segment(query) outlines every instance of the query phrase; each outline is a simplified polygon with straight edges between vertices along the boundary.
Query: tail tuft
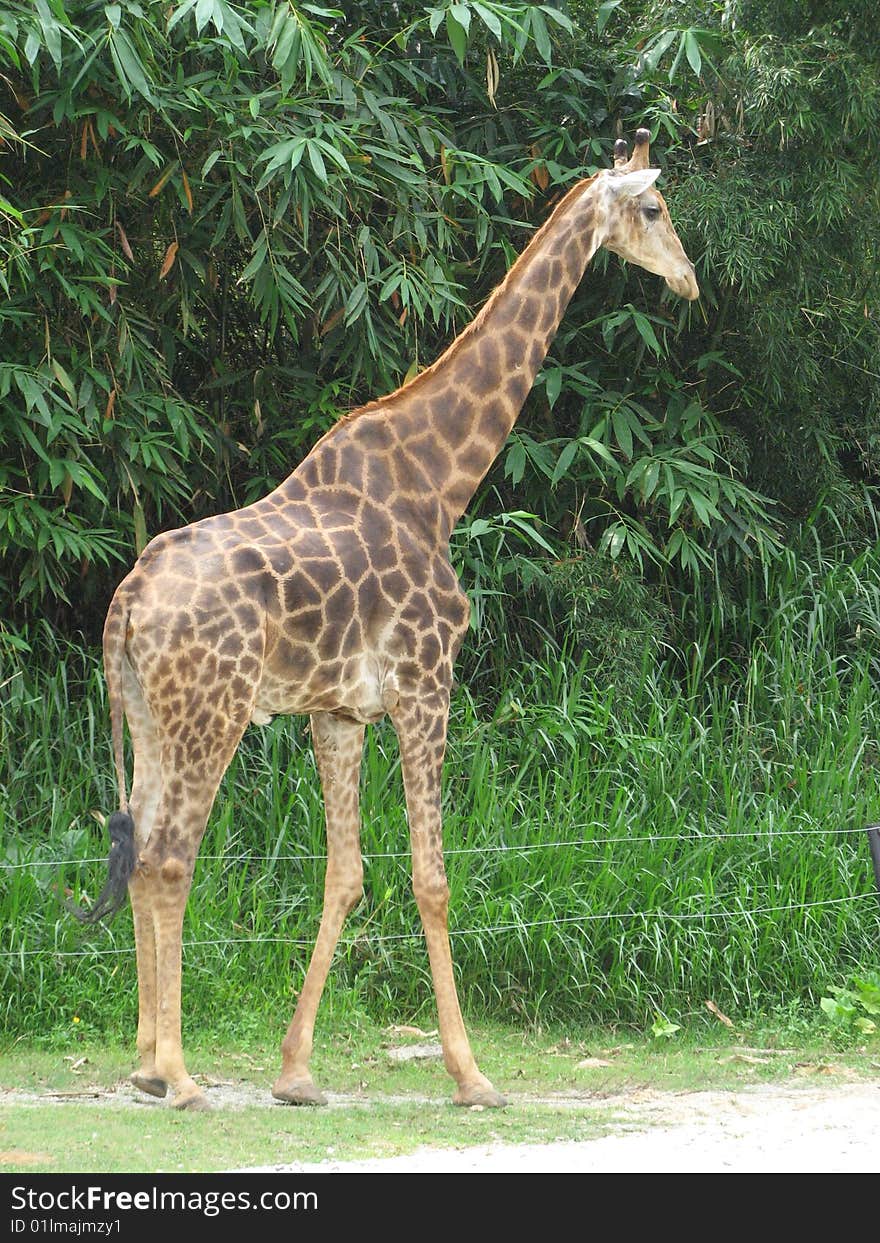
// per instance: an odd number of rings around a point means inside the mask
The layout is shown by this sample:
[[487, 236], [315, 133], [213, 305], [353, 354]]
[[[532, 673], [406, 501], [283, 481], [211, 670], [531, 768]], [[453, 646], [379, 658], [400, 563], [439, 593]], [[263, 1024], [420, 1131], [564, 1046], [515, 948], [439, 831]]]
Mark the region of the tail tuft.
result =
[[110, 840], [110, 849], [108, 857], [108, 878], [96, 902], [89, 911], [69, 902], [65, 903], [66, 908], [83, 923], [95, 923], [103, 919], [110, 920], [118, 911], [126, 898], [128, 882], [136, 866], [136, 856], [134, 840], [134, 821], [128, 813], [116, 812], [111, 815], [107, 823]]

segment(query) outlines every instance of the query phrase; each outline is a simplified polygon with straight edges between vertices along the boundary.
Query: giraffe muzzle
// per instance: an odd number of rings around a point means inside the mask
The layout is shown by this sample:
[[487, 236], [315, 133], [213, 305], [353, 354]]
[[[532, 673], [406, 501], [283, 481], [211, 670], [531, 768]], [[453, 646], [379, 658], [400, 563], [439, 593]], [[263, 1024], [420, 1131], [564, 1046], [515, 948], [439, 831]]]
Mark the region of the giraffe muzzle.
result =
[[667, 275], [665, 279], [668, 286], [678, 295], [690, 301], [696, 300], [699, 296], [699, 287], [694, 266], [690, 261], [686, 259], [686, 266], [673, 276]]

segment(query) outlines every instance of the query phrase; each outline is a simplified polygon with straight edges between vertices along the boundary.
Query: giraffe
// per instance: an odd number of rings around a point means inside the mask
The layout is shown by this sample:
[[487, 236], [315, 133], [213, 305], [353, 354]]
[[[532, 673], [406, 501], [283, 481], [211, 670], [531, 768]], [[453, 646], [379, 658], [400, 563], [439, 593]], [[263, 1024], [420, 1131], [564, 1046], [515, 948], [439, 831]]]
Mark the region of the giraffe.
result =
[[[567, 191], [478, 314], [435, 363], [397, 390], [341, 417], [280, 486], [253, 505], [161, 534], [149, 543], [111, 600], [104, 629], [104, 656], [120, 807], [110, 818], [109, 881], [86, 921], [108, 916], [130, 895], [135, 930], [139, 1002], [135, 1086], [180, 1108], [206, 1108], [205, 1095], [186, 1071], [181, 1042], [181, 928], [199, 844], [221, 779], [249, 722], [266, 723], [274, 714], [308, 714], [326, 814], [327, 856], [322, 919], [302, 990], [282, 1047], [274, 1097], [289, 1104], [325, 1104], [309, 1070], [318, 1005], [344, 919], [363, 893], [359, 843], [359, 774], [365, 727], [388, 715], [398, 735], [412, 854], [412, 878], [433, 977], [445, 1066], [455, 1082], [456, 1105], [502, 1106], [506, 1102], [476, 1065], [457, 1000], [447, 929], [448, 889], [442, 852], [440, 790], [453, 664], [469, 622], [469, 604], [448, 558], [449, 535], [509, 434], [585, 268], [600, 245], [662, 277], [676, 294], [697, 299], [697, 279], [654, 184], [660, 170], [649, 166], [649, 132], [638, 130], [631, 159], [624, 140], [616, 142], [614, 164]], [[127, 800], [122, 718], [128, 721], [135, 756], [131, 800]]]

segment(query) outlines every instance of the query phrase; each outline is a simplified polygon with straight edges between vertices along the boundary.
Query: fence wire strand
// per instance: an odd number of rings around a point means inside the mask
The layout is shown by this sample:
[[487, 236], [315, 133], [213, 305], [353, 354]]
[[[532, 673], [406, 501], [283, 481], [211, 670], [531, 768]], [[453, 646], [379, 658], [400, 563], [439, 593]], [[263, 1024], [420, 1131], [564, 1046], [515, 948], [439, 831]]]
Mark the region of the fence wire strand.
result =
[[[677, 914], [661, 911], [604, 912], [465, 929], [449, 929], [448, 936], [492, 935], [531, 928], [583, 924], [604, 920], [658, 919], [673, 922], [684, 922], [700, 920], [747, 918], [760, 915], [835, 906], [867, 899], [877, 899], [871, 892], [818, 901], [765, 906], [746, 910], [716, 910]], [[27, 949], [0, 951], [0, 958], [20, 958], [41, 955], [56, 957], [95, 957], [135, 953], [135, 946], [81, 950]], [[202, 939], [182, 942], [182, 949], [221, 945], [264, 944], [282, 944], [291, 946], [312, 947], [315, 938], [260, 937]], [[338, 941], [337, 949], [348, 949], [360, 946], [422, 939], [424, 933], [420, 930], [410, 933], [349, 936]]]
[[[820, 901], [768, 905], [745, 910], [712, 910], [677, 914], [663, 911], [636, 911], [602, 912], [471, 928], [449, 930], [449, 937], [493, 935], [532, 928], [584, 925], [604, 920], [650, 919], [681, 923], [701, 920], [746, 919], [762, 915], [830, 907], [877, 897], [869, 892]], [[662, 842], [713, 843], [719, 840], [748, 838], [769, 841], [782, 837], [847, 835], [865, 832], [865, 827], [822, 829], [790, 829], [767, 832], [741, 831], [700, 835], [690, 834], [668, 834], [606, 837], [473, 847], [450, 848], [444, 852], [447, 856], [509, 852], [519, 853], [542, 849], [573, 848], [602, 845], [625, 845]], [[53, 948], [0, 950], [0, 958], [22, 958], [40, 955], [67, 958], [88, 958], [135, 953], [135, 946], [63, 950]], [[182, 942], [183, 949], [223, 945], [270, 944], [311, 947], [315, 938], [253, 937], [202, 939]], [[261, 855], [224, 853], [200, 855], [203, 861], [244, 862], [277, 862], [326, 861], [326, 854]], [[358, 934], [340, 939], [337, 948], [344, 949], [363, 945], [418, 940], [424, 936], [420, 930], [409, 933], [368, 935]], [[0, 863], [0, 869], [7, 871], [29, 868], [75, 866], [107, 862], [104, 857], [67, 860], [36, 860], [13, 863]], [[409, 850], [363, 853], [364, 861], [410, 858]], [[599, 864], [608, 862], [603, 858], [586, 861]]]
[[[444, 849], [444, 857], [461, 855], [518, 852], [557, 848], [578, 848], [608, 844], [626, 846], [643, 843], [678, 842], [709, 844], [717, 841], [747, 838], [771, 841], [780, 837], [799, 836], [828, 836], [864, 833], [864, 827], [830, 829], [784, 829], [765, 832], [738, 831], [729, 833], [685, 834], [650, 834], [634, 836], [599, 837], [516, 844], [503, 844], [468, 847], [455, 847]], [[326, 861], [326, 855], [309, 853], [277, 855], [257, 855], [246, 853], [200, 854], [197, 859], [204, 861], [247, 862], [273, 862]], [[0, 870], [17, 870], [31, 868], [73, 866], [106, 863], [106, 856], [60, 860], [36, 860], [20, 862], [0, 862]], [[362, 853], [362, 860], [410, 858], [410, 850]]]

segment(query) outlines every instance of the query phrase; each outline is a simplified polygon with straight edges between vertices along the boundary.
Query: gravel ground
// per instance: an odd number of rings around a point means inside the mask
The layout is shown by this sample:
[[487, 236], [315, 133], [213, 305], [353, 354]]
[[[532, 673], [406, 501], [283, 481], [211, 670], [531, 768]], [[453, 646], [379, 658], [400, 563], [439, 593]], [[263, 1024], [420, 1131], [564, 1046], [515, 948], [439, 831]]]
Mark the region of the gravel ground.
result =
[[615, 1172], [880, 1172], [880, 1083], [859, 1083], [818, 1089], [814, 1086], [766, 1085], [743, 1090], [676, 1093], [646, 1091], [603, 1099], [602, 1104], [624, 1119], [615, 1133], [595, 1140], [534, 1145], [493, 1145], [457, 1149], [422, 1149], [400, 1157], [354, 1161], [329, 1161], [260, 1167], [270, 1172], [474, 1172], [608, 1173]]
[[[601, 1109], [613, 1120], [605, 1137], [584, 1141], [562, 1141], [539, 1144], [494, 1144], [462, 1148], [422, 1148], [403, 1156], [347, 1161], [329, 1159], [249, 1168], [256, 1172], [320, 1173], [327, 1172], [558, 1172], [581, 1173], [639, 1172], [880, 1172], [880, 1080], [820, 1085], [800, 1081], [755, 1085], [741, 1089], [690, 1092], [641, 1089], [610, 1095], [590, 1093], [514, 1098], [510, 1106], [540, 1104], [560, 1109]], [[0, 1103], [35, 1106], [76, 1100], [85, 1106], [151, 1109], [168, 1107], [123, 1083], [114, 1088], [43, 1093], [0, 1091]], [[204, 1078], [210, 1101], [223, 1112], [256, 1106], [280, 1109], [263, 1087]], [[369, 1108], [370, 1101], [360, 1096], [329, 1094], [329, 1109]], [[410, 1095], [401, 1098], [382, 1096], [382, 1101], [417, 1099]], [[447, 1101], [424, 1100], [437, 1106]]]

